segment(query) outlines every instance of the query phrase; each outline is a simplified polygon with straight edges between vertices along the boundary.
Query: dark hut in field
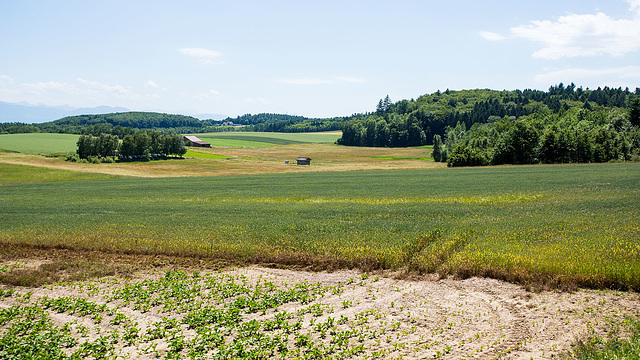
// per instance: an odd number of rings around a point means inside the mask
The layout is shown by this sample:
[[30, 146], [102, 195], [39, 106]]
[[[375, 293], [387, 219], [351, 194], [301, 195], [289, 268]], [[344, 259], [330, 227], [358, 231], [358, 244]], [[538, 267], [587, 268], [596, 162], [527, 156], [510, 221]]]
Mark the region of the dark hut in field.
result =
[[192, 143], [194, 147], [206, 147], [211, 148], [211, 144], [210, 144], [199, 139], [198, 137], [194, 136], [184, 136], [184, 141], [187, 142], [187, 141]]
[[310, 165], [311, 158], [305, 157], [299, 157], [295, 160], [297, 161], [297, 165]]

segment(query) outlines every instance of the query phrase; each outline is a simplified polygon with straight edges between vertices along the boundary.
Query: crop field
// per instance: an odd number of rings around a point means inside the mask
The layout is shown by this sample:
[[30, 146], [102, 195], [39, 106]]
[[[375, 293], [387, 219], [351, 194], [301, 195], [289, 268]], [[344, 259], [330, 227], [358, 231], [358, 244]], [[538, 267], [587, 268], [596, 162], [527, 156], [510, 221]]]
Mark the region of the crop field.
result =
[[415, 171], [331, 172], [209, 178], [114, 179], [3, 186], [0, 190], [2, 204], [0, 241], [136, 252], [155, 252], [245, 259], [249, 262], [271, 262], [328, 268], [399, 269], [464, 276], [484, 275], [525, 283], [544, 283], [599, 288], [640, 289], [640, 217], [637, 210], [640, 170], [639, 164], [551, 166]]
[[331, 132], [303, 133], [284, 133], [250, 132], [225, 132], [213, 133], [193, 134], [205, 141], [210, 142], [212, 146], [241, 147], [254, 147], [278, 145], [284, 145], [306, 143], [333, 143], [341, 136], [341, 132], [337, 131]]
[[32, 133], [27, 134], [8, 134], [0, 135], [0, 149], [15, 151], [26, 153], [38, 153], [47, 154], [72, 152], [76, 150], [77, 142], [80, 135], [64, 134]]

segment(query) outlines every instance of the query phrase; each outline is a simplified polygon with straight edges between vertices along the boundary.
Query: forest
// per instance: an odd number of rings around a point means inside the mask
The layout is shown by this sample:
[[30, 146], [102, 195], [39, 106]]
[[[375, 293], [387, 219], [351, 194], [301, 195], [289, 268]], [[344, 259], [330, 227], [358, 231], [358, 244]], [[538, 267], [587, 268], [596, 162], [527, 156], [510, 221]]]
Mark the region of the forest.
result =
[[70, 155], [67, 160], [72, 161], [76, 161], [80, 159], [85, 159], [104, 162], [104, 159], [118, 155], [122, 159], [137, 159], [148, 160], [159, 155], [163, 157], [167, 155], [183, 155], [187, 152], [182, 136], [174, 132], [161, 133], [157, 131], [149, 130], [139, 130], [125, 135], [122, 140], [116, 135], [105, 133], [101, 133], [97, 136], [89, 135], [83, 135], [78, 139], [77, 146], [77, 159], [74, 155]]
[[375, 113], [357, 117], [343, 124], [343, 134], [337, 144], [352, 146], [397, 147], [434, 145], [433, 157], [437, 161], [447, 162], [448, 166], [471, 166], [495, 164], [564, 163], [573, 162], [603, 162], [615, 160], [640, 160], [640, 88], [632, 92], [627, 89], [600, 88], [593, 90], [578, 88], [573, 84], [565, 87], [562, 83], [552, 87], [546, 92], [534, 90], [512, 91], [472, 90], [438, 92], [422, 96], [415, 100], [404, 100], [394, 103], [387, 97], [380, 100]]
[[[0, 134], [31, 133], [37, 132], [54, 133], [90, 134], [96, 136], [102, 133], [114, 134], [121, 138], [128, 134], [132, 134], [134, 130], [154, 130], [162, 132], [171, 131], [182, 133], [201, 133], [235, 131], [297, 132], [310, 132], [339, 130], [341, 124], [346, 118], [318, 119], [312, 119], [300, 116], [264, 113], [258, 114], [247, 114], [233, 118], [229, 117], [223, 120], [200, 120], [194, 117], [151, 112], [126, 112], [120, 113], [72, 116], [49, 122], [35, 124], [15, 123], [0, 123]], [[231, 123], [243, 126], [224, 126], [225, 123]]]

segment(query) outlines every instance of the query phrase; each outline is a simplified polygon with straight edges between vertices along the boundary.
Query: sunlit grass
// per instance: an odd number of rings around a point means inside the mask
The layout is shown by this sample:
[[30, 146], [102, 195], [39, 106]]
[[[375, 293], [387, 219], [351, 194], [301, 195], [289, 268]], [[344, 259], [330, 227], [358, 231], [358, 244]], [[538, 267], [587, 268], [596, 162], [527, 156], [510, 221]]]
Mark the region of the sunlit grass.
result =
[[251, 146], [246, 142], [255, 142], [257, 146], [267, 146], [264, 144], [279, 145], [284, 145], [306, 143], [334, 143], [337, 139], [341, 137], [341, 132], [336, 132], [297, 133], [256, 132], [223, 132], [213, 133], [195, 134], [201, 139], [205, 138], [212, 141], [217, 144], [223, 144], [222, 140], [234, 140], [240, 142], [232, 142], [229, 144], [244, 144], [244, 146]]
[[640, 218], [637, 202], [640, 180], [640, 164], [606, 164], [563, 166], [508, 167], [474, 169], [281, 174], [215, 178], [119, 179], [1, 187], [0, 195], [3, 210], [0, 214], [0, 241], [33, 243], [130, 252], [167, 253], [238, 259], [249, 262], [274, 262], [316, 266], [320, 268], [404, 269], [462, 276], [485, 275], [516, 282], [603, 288], [640, 289]]
[[203, 159], [227, 159], [231, 158], [231, 156], [216, 154], [201, 152], [190, 150], [189, 150], [182, 156], [187, 157], [189, 157]]
[[76, 149], [79, 135], [67, 134], [29, 133], [27, 134], [8, 134], [0, 135], [0, 149], [15, 151], [26, 153], [40, 153], [44, 154], [74, 152]]
[[34, 166], [17, 165], [0, 163], [0, 186], [27, 184], [40, 183], [71, 181], [90, 180], [116, 178], [117, 176], [111, 175], [88, 173], [79, 173], [74, 171], [46, 168]]

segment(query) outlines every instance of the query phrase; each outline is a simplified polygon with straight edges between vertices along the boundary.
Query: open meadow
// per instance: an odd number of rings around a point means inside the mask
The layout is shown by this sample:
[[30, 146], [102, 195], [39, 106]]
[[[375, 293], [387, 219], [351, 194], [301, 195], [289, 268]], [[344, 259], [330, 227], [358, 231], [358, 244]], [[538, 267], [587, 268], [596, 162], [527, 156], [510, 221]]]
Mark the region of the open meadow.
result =
[[[429, 160], [429, 148], [348, 148], [316, 140], [305, 142], [262, 134], [254, 138], [255, 146], [228, 143], [208, 149], [192, 148], [195, 159], [109, 164], [78, 164], [30, 153], [0, 152], [0, 231], [1, 257], [0, 281], [5, 284], [0, 320], [6, 349], [23, 349], [11, 328], [37, 338], [50, 323], [59, 342], [43, 344], [68, 355], [152, 357], [289, 358], [553, 358], [569, 350], [574, 340], [603, 335], [616, 327], [626, 336], [625, 318], [639, 316], [640, 264], [640, 164], [632, 163], [467, 168], [449, 169]], [[291, 165], [298, 156], [312, 157], [311, 167]], [[246, 138], [223, 134], [224, 141], [252, 142]]]

